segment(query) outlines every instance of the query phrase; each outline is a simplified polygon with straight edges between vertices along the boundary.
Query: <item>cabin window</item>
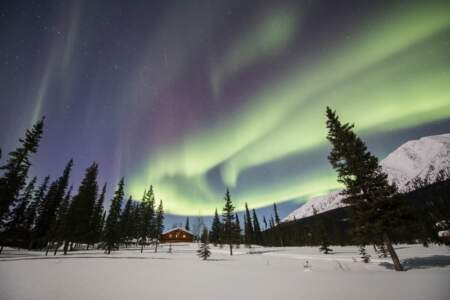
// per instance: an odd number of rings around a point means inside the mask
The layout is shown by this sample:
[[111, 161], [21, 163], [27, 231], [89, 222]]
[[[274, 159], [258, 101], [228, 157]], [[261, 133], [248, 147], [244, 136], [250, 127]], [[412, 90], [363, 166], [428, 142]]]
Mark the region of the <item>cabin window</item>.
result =
[[172, 236], [172, 234], [169, 234], [169, 238], [173, 237]]
[[183, 238], [186, 238], [186, 235], [183, 234]]

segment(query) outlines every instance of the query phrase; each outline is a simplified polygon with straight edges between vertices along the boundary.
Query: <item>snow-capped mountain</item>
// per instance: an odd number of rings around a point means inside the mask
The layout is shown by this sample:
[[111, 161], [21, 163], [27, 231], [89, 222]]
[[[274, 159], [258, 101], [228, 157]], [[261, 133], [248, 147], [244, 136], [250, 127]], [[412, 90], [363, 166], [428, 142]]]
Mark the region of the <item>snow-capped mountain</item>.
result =
[[[441, 170], [450, 170], [450, 134], [444, 134], [425, 137], [419, 139], [406, 142], [390, 154], [383, 160], [379, 163], [388, 175], [388, 179], [396, 184], [400, 192], [406, 192], [412, 188], [413, 181], [420, 178], [429, 182], [434, 182]], [[315, 209], [319, 213], [345, 206], [342, 202], [342, 197], [339, 189], [326, 195], [312, 198], [303, 205], [289, 214], [283, 221], [288, 221], [303, 218], [313, 215]]]

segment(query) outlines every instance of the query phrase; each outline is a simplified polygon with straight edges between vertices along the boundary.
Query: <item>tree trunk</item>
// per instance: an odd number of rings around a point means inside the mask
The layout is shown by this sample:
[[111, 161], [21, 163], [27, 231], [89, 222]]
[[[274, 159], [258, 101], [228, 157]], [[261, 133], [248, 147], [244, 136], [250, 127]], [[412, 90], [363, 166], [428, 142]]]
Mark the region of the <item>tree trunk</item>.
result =
[[157, 241], [155, 244], [155, 253], [157, 253], [158, 243]]
[[65, 241], [64, 243], [63, 252], [64, 255], [67, 255], [67, 253], [69, 246], [69, 241]]
[[60, 243], [57, 243], [57, 244], [54, 251], [54, 256], [56, 256], [58, 249], [60, 245]]
[[49, 251], [49, 243], [47, 242], [45, 256], [47, 256]]
[[2, 252], [4, 247], [3, 243], [0, 248], [0, 255]]
[[89, 250], [89, 246], [90, 246], [88, 242], [86, 250]]
[[142, 242], [141, 247], [141, 253], [143, 253], [144, 244]]
[[231, 243], [229, 244], [230, 250], [230, 256], [234, 255], [233, 254], [233, 248]]
[[394, 248], [393, 247], [389, 237], [387, 233], [384, 233], [383, 236], [384, 243], [391, 257], [396, 271], [402, 271], [404, 270], [396, 253]]

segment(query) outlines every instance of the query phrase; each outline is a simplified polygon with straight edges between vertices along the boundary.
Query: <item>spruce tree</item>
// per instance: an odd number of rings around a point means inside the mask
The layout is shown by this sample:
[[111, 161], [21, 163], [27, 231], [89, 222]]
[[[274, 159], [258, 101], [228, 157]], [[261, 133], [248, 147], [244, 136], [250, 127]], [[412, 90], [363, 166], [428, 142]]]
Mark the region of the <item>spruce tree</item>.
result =
[[239, 217], [237, 213], [235, 215], [235, 221], [236, 219], [235, 226], [235, 242], [237, 247], [239, 248], [241, 243], [241, 229]]
[[279, 217], [277, 207], [275, 202], [273, 205], [274, 208], [275, 222], [276, 225], [279, 225], [280, 221], [280, 218]]
[[244, 224], [244, 234], [245, 244], [249, 247], [251, 247], [252, 243], [254, 243], [254, 231], [252, 221], [248, 207], [247, 203], [245, 203], [245, 207]]
[[131, 195], [127, 201], [120, 219], [121, 239], [124, 241], [126, 246], [127, 246], [128, 241], [132, 239], [133, 234], [132, 219], [132, 203], [133, 201]]
[[186, 218], [185, 229], [189, 231], [190, 230], [189, 217]]
[[104, 208], [103, 205], [105, 197], [106, 191], [106, 182], [103, 186], [102, 191], [100, 195], [95, 204], [95, 205], [90, 222], [90, 227], [91, 235], [90, 233], [89, 243], [94, 244], [99, 242], [100, 241], [103, 228], [102, 220], [104, 212]]
[[252, 209], [253, 215], [253, 224], [254, 236], [254, 240], [255, 244], [260, 245], [262, 245], [262, 235], [259, 222], [257, 216], [255, 209]]
[[36, 225], [33, 231], [33, 238], [36, 243], [37, 241], [37, 246], [43, 248], [41, 247], [47, 246], [49, 236], [48, 236], [50, 228], [55, 221], [56, 213], [59, 206], [65, 195], [68, 184], [70, 174], [72, 167], [74, 161], [70, 160], [63, 171], [63, 175], [51, 184], [47, 193], [43, 200], [39, 209], [39, 215], [36, 222]]
[[46, 176], [44, 180], [37, 190], [34, 192], [33, 199], [29, 206], [27, 208], [25, 214], [25, 226], [28, 231], [32, 230], [34, 226], [36, 219], [38, 215], [38, 209], [40, 206], [45, 196], [47, 189], [48, 184], [50, 177]]
[[34, 124], [31, 130], [26, 130], [25, 137], [24, 139], [19, 139], [21, 146], [15, 149], [16, 150], [9, 153], [9, 157], [5, 165], [0, 167], [0, 171], [4, 172], [0, 179], [0, 225], [7, 214], [9, 210], [10, 206], [14, 204], [21, 190], [25, 186], [29, 168], [31, 164], [29, 160], [31, 155], [37, 151], [40, 140], [42, 136], [44, 124], [44, 118]]
[[154, 197], [153, 188], [151, 185], [149, 191], [145, 191], [139, 210], [139, 219], [140, 221], [139, 228], [140, 226], [139, 235], [141, 246], [141, 254], [143, 251], [143, 249], [148, 239], [153, 239], [155, 235], [156, 230], [155, 229], [155, 218]]
[[107, 254], [110, 254], [111, 250], [120, 242], [120, 227], [119, 227], [121, 207], [124, 195], [124, 178], [122, 178], [119, 183], [116, 191], [112, 200], [105, 226], [104, 234], [105, 248]]
[[208, 238], [208, 231], [206, 227], [204, 227], [200, 246], [198, 250], [197, 251], [198, 256], [204, 260], [207, 260], [208, 258], [211, 254], [209, 247]]
[[28, 233], [26, 221], [27, 218], [26, 211], [27, 208], [32, 201], [34, 188], [36, 181], [36, 177], [34, 177], [27, 185], [26, 187], [19, 197], [17, 203], [12, 212], [10, 220], [6, 225], [6, 230], [5, 234], [12, 240], [13, 240], [15, 244], [17, 240], [24, 241], [28, 239]]
[[[68, 210], [69, 210], [72, 188], [72, 186], [70, 186], [69, 190], [60, 204], [55, 214], [55, 222], [51, 224], [49, 231], [49, 241], [53, 245], [56, 241], [56, 245], [54, 251], [54, 255], [56, 255], [58, 249], [65, 239], [67, 234], [66, 223]], [[48, 254], [48, 246], [47, 248], [46, 255]]]
[[229, 245], [230, 253], [231, 257], [233, 254], [233, 242], [235, 234], [235, 227], [234, 218], [235, 220], [234, 211], [234, 207], [231, 200], [230, 194], [228, 189], [227, 188], [226, 193], [224, 198], [225, 202], [225, 205], [223, 209], [222, 220], [223, 218], [223, 235], [224, 243], [225, 243]]
[[78, 192], [73, 198], [69, 213], [70, 213], [68, 226], [71, 233], [70, 240], [77, 243], [84, 243], [89, 244], [89, 238], [92, 232], [91, 221], [98, 194], [98, 186], [97, 182], [98, 168], [98, 164], [94, 162], [93, 164], [86, 169], [84, 177], [79, 187]]
[[220, 234], [221, 232], [221, 224], [217, 210], [216, 208], [215, 211], [214, 217], [212, 222], [210, 239], [211, 241], [214, 245], [215, 247], [221, 240]]
[[343, 193], [345, 197], [344, 202], [351, 206], [353, 213], [353, 221], [355, 225], [355, 233], [363, 246], [368, 242], [375, 242], [382, 239], [393, 261], [395, 270], [402, 272], [403, 268], [393, 247], [391, 239], [392, 230], [401, 225], [402, 208], [399, 201], [392, 201], [397, 192], [396, 186], [388, 182], [387, 176], [382, 170], [377, 158], [368, 151], [366, 145], [353, 131], [354, 125], [346, 123], [342, 124], [336, 112], [327, 107], [326, 113], [328, 133], [327, 138], [332, 143], [332, 149], [328, 157], [329, 161], [338, 174], [338, 181], [346, 187]]
[[157, 252], [158, 246], [161, 236], [162, 233], [164, 229], [164, 216], [163, 203], [161, 199], [157, 209], [155, 223], [155, 240], [156, 238], [155, 252]]
[[266, 219], [264, 215], [263, 217], [263, 221], [265, 228], [266, 231], [268, 228], [268, 224]]

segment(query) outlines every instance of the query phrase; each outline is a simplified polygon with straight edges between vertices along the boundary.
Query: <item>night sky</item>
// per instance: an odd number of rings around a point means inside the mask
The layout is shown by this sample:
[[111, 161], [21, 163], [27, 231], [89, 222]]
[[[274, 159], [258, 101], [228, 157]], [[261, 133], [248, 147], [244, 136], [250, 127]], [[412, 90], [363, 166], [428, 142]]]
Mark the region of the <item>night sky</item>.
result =
[[18, 138], [39, 118], [46, 115], [46, 127], [38, 154], [33, 157], [31, 175], [58, 177], [69, 158], [75, 162], [71, 183], [76, 187], [88, 166], [95, 160], [100, 164], [100, 183], [108, 182], [110, 196], [120, 176], [125, 176], [128, 193], [139, 199], [150, 184], [154, 185], [157, 198], [162, 198], [168, 213], [183, 215], [209, 215], [222, 206], [225, 189], [229, 187], [236, 207], [241, 210], [245, 202], [255, 209], [278, 203], [284, 215], [309, 197], [322, 194], [338, 187], [335, 174], [327, 161], [329, 146], [326, 140], [325, 107], [329, 105], [336, 109], [344, 121], [355, 122], [357, 131], [381, 159], [405, 141], [427, 135], [449, 133], [450, 122], [450, 1], [444, 1], [269, 1], [21, 1], [11, 0], [0, 3], [0, 145], [4, 154], [16, 147]]

